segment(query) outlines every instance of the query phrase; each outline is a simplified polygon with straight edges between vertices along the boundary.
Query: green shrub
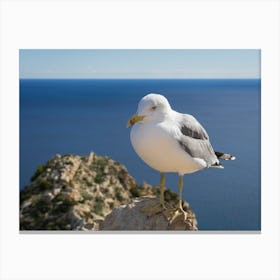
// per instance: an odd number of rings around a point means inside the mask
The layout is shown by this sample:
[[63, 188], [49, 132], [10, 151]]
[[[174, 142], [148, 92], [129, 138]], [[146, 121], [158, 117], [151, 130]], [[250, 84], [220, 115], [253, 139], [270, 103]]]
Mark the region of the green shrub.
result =
[[44, 229], [49, 230], [64, 230], [60, 228], [60, 226], [52, 222], [49, 222], [46, 226], [46, 228]]
[[66, 195], [63, 201], [62, 201], [63, 203], [55, 205], [52, 211], [52, 214], [56, 215], [57, 214], [63, 214], [67, 212], [72, 206], [76, 205], [76, 202], [72, 199], [70, 197], [66, 197]]
[[93, 196], [86, 191], [82, 190], [81, 191], [80, 193], [83, 199], [83, 202], [88, 200], [92, 200], [93, 198]]
[[56, 194], [55, 201], [57, 202], [62, 201], [62, 202], [66, 200], [67, 200], [67, 199], [66, 195], [65, 195], [61, 193], [60, 192], [57, 196]]
[[41, 199], [42, 200], [37, 201], [36, 207], [36, 211], [40, 212], [41, 213], [45, 213], [49, 211], [50, 209], [50, 204], [48, 204], [45, 200]]
[[86, 162], [88, 161], [88, 157], [86, 156], [82, 156], [79, 158], [83, 161], [87, 161]]
[[98, 201], [98, 203], [97, 201], [94, 208], [94, 212], [99, 215], [102, 215], [103, 213], [103, 207], [104, 203], [102, 201]]
[[84, 212], [84, 216], [86, 220], [92, 219], [93, 217], [92, 213], [90, 212]]
[[177, 194], [173, 192], [168, 189], [166, 189], [164, 195], [165, 201], [167, 202], [174, 201], [178, 200], [178, 196]]
[[108, 193], [109, 191], [109, 189], [107, 187], [102, 190], [104, 194], [105, 193]]
[[131, 188], [130, 191], [131, 195], [134, 197], [140, 197], [141, 195], [141, 189], [140, 191], [139, 187], [135, 186]]
[[100, 184], [103, 182], [104, 182], [104, 176], [102, 174], [98, 173], [97, 173], [96, 177], [94, 179], [95, 183]]
[[33, 181], [39, 176], [42, 174], [45, 169], [45, 166], [41, 165], [40, 164], [37, 168], [37, 169], [35, 173], [31, 178], [30, 180]]
[[108, 158], [104, 157], [100, 157], [102, 158], [98, 158], [96, 161], [96, 165], [102, 169], [103, 171], [105, 167], [108, 163]]
[[65, 164], [73, 166], [73, 162], [71, 160], [67, 160], [66, 159]]
[[52, 183], [48, 182], [50, 181], [45, 180], [41, 180], [38, 185], [38, 187], [42, 190], [47, 190], [52, 188], [53, 187]]
[[88, 177], [83, 177], [82, 180], [85, 186], [92, 186], [92, 181], [90, 181]]
[[20, 201], [21, 203], [26, 200], [30, 198], [32, 195], [30, 191], [22, 190], [20, 193]]
[[123, 197], [119, 188], [117, 188], [115, 193], [117, 200], [120, 200], [118, 201], [122, 202], [124, 198]]

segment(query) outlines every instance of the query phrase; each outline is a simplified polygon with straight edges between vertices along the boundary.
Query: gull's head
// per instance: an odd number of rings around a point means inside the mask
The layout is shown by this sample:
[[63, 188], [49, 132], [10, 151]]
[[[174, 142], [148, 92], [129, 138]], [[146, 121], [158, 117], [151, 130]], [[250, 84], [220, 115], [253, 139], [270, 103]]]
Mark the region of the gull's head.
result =
[[140, 101], [138, 105], [137, 113], [130, 118], [127, 124], [127, 127], [134, 125], [136, 123], [145, 123], [149, 122], [162, 121], [165, 117], [171, 110], [170, 104], [169, 103], [167, 99], [163, 96], [159, 94], [156, 94], [152, 93], [143, 97]]

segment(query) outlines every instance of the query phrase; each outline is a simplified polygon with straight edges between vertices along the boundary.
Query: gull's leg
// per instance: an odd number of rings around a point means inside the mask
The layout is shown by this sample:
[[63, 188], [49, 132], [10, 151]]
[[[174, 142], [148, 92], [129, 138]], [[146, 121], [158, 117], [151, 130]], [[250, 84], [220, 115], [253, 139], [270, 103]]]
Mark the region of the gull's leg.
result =
[[179, 180], [178, 184], [179, 190], [179, 201], [178, 208], [176, 209], [165, 211], [164, 213], [166, 217], [169, 221], [170, 226], [171, 225], [175, 223], [176, 225], [177, 220], [179, 220], [183, 219], [183, 221], [185, 221], [187, 217], [187, 212], [184, 211], [182, 205], [183, 200], [182, 200], [183, 182], [183, 175], [180, 175], [179, 173]]
[[165, 181], [165, 175], [162, 171], [160, 174], [160, 203], [163, 208], [165, 208], [164, 203], [164, 197], [165, 183], [166, 179]]
[[165, 175], [162, 171], [160, 174], [160, 203], [158, 203], [152, 206], [142, 208], [142, 211], [150, 216], [157, 214], [164, 211], [166, 208], [164, 204], [164, 199], [165, 181]]
[[183, 212], [184, 212], [183, 208], [182, 207], [182, 199], [183, 183], [183, 175], [179, 175], [179, 185], [178, 183], [179, 189], [179, 205], [178, 209]]

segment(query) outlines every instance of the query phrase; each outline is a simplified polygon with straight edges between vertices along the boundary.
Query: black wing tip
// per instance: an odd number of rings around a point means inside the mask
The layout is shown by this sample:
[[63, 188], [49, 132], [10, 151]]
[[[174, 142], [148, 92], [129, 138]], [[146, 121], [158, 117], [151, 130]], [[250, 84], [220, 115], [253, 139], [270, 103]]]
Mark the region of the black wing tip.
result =
[[215, 162], [215, 163], [210, 166], [210, 167], [223, 169], [225, 168], [218, 162]]
[[216, 155], [218, 159], [227, 160], [235, 160], [236, 158], [236, 157], [229, 154], [224, 153], [216, 151], [215, 150], [215, 155]]

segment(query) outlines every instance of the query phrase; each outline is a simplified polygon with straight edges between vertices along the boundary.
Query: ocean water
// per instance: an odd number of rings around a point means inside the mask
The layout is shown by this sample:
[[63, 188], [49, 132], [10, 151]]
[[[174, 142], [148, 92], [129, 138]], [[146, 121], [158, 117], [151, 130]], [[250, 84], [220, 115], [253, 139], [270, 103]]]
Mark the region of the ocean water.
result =
[[[140, 184], [144, 181], [154, 185], [159, 183], [159, 173], [146, 165], [135, 153], [130, 143], [130, 129], [125, 128], [129, 117], [136, 112], [138, 101], [145, 95], [152, 92], [163, 94], [175, 110], [194, 115], [206, 129], [210, 137], [211, 142], [215, 150], [231, 153], [236, 156], [237, 160], [223, 162], [225, 169], [209, 169], [184, 176], [183, 196], [189, 203], [196, 214], [200, 230], [261, 230], [260, 144], [260, 137], [261, 87], [260, 80], [20, 80], [20, 189], [24, 188], [28, 183], [37, 166], [44, 163], [56, 154], [74, 154], [85, 155], [93, 151], [100, 155], [106, 155], [125, 165], [130, 173]], [[167, 174], [167, 187], [177, 192], [178, 175], [174, 174]]]

